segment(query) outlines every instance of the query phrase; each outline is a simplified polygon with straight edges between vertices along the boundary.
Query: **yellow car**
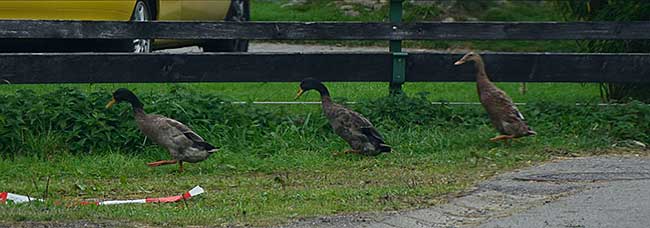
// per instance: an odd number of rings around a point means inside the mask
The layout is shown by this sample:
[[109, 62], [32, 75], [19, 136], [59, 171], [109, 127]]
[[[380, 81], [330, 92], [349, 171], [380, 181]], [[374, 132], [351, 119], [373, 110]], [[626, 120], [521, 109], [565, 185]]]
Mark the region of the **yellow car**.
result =
[[[151, 21], [155, 20], [174, 21], [246, 21], [250, 19], [249, 0], [0, 0], [0, 19], [75, 20], [139, 21]], [[0, 51], [97, 51], [117, 51], [148, 52], [154, 49], [158, 49], [191, 45], [198, 45], [203, 47], [204, 51], [248, 51], [248, 42], [244, 40], [185, 41], [181, 40], [157, 40], [153, 41], [146, 39], [122, 40], [23, 40], [0, 40]]]

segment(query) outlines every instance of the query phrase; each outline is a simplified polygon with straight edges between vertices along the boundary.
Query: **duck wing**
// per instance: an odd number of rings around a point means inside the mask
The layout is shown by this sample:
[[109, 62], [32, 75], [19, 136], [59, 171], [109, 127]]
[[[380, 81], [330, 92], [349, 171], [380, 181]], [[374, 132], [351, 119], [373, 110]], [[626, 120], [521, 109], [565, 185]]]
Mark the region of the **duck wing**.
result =
[[500, 100], [499, 104], [500, 108], [506, 117], [512, 121], [521, 122], [521, 121], [525, 121], [525, 117], [523, 115], [518, 109], [510, 97], [504, 92], [500, 90], [499, 91], [499, 96]]
[[373, 127], [364, 127], [360, 129], [363, 134], [367, 136], [367, 137], [376, 148], [378, 151], [383, 152], [390, 152], [392, 149], [390, 145], [386, 144], [383, 138], [379, 132]]
[[213, 152], [220, 148], [218, 148], [208, 143], [200, 136], [188, 127], [182, 123], [176, 120], [170, 118], [166, 118], [167, 124], [168, 124], [176, 129], [181, 132], [188, 139], [192, 141], [192, 147], [202, 150], [207, 150], [205, 151]]
[[380, 133], [373, 127], [364, 127], [360, 128], [360, 131], [370, 139], [375, 142], [380, 143], [384, 143], [384, 140]]
[[169, 118], [165, 117], [165, 119], [166, 123], [174, 128], [179, 131], [189, 139], [193, 141], [194, 142], [204, 142], [205, 140], [200, 136], [188, 127], [182, 123], [176, 120]]
[[494, 91], [492, 104], [493, 113], [490, 113], [491, 117], [498, 119], [497, 124], [501, 125], [500, 128], [506, 133], [516, 135], [518, 136], [523, 135], [530, 135], [535, 133], [528, 125], [523, 114], [520, 112], [510, 97], [506, 93], [499, 89]]
[[179, 150], [182, 151], [191, 147], [201, 150], [206, 150], [210, 151], [218, 148], [213, 146], [208, 143], [200, 136], [184, 124], [176, 120], [160, 115], [147, 115], [147, 116], [138, 120], [138, 124], [145, 135], [149, 137], [157, 143], [169, 149]]
[[350, 129], [359, 129], [365, 127], [373, 127], [372, 123], [366, 118], [360, 114], [343, 106], [334, 103], [328, 112], [331, 112], [327, 115], [330, 120], [338, 123], [343, 127]]
[[348, 131], [353, 132], [357, 132], [362, 134], [367, 137], [370, 142], [377, 146], [386, 146], [384, 140], [384, 139], [381, 135], [369, 120], [359, 113], [349, 109], [343, 106], [336, 105], [332, 107], [335, 111], [334, 119], [340, 126]]

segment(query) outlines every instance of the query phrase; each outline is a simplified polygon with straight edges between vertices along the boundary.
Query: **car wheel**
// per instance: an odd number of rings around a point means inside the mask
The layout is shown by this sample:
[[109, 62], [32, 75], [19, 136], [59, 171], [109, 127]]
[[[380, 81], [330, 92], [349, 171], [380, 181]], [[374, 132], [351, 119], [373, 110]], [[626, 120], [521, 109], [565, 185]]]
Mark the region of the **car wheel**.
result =
[[[152, 20], [152, 14], [149, 7], [145, 1], [140, 1], [140, 0], [136, 2], [131, 20], [132, 21], [148, 21]], [[136, 39], [131, 41], [131, 46], [130, 51], [138, 53], [147, 53], [151, 51], [151, 39]]]
[[[110, 45], [106, 48], [101, 48], [101, 44], [99, 47], [100, 51], [111, 51], [126, 52], [143, 53], [147, 53], [151, 51], [151, 47], [152, 39], [134, 39], [132, 40], [115, 40], [114, 45]], [[153, 18], [150, 8], [144, 0], [138, 0], [136, 3], [131, 17], [131, 21], [151, 21]]]
[[[216, 40], [206, 41], [203, 46], [203, 50], [207, 52], [244, 52], [248, 51], [249, 44], [248, 40], [243, 40], [237, 39], [235, 40]], [[241, 22], [250, 20], [250, 4], [249, 0], [232, 0], [229, 10], [224, 20], [226, 21]]]

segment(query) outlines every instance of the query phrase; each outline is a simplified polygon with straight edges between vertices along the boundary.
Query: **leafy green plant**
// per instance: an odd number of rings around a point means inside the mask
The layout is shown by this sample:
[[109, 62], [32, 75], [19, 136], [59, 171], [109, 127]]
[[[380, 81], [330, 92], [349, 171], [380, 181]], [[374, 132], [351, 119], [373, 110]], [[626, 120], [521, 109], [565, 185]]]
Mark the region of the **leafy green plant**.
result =
[[[74, 153], [91, 154], [101, 151], [121, 150], [125, 151], [142, 150], [146, 144], [141, 143], [146, 140], [140, 133], [132, 120], [131, 107], [127, 105], [119, 105], [113, 109], [108, 110], [103, 107], [110, 98], [111, 91], [101, 91], [85, 94], [76, 89], [65, 88], [39, 95], [29, 90], [22, 90], [14, 94], [2, 95], [0, 118], [1, 127], [0, 132], [0, 151], [5, 155], [30, 154], [29, 145], [33, 144], [33, 139], [44, 136], [51, 136], [65, 148]], [[201, 131], [213, 131], [217, 128], [228, 131], [242, 127], [246, 128], [257, 127], [269, 128], [284, 121], [275, 114], [249, 105], [232, 104], [214, 96], [194, 96], [181, 89], [164, 96], [154, 96], [150, 94], [141, 94], [141, 98], [145, 103], [145, 110], [155, 110], [160, 114], [171, 116], [192, 126], [199, 126]]]
[[[86, 93], [76, 89], [62, 88], [51, 92], [39, 94], [29, 90], [21, 90], [14, 94], [0, 95], [0, 151], [4, 157], [19, 155], [45, 157], [58, 153], [87, 154], [100, 154], [113, 151], [124, 151], [128, 153], [158, 148], [145, 139], [134, 124], [130, 105], [122, 104], [106, 110], [103, 105], [111, 98], [111, 91], [102, 90]], [[187, 124], [207, 139], [225, 147], [245, 148], [260, 156], [272, 156], [280, 148], [300, 143], [284, 137], [288, 135], [306, 141], [336, 138], [319, 109], [312, 108], [310, 112], [248, 104], [233, 103], [214, 95], [203, 94], [199, 95], [188, 89], [178, 87], [165, 94], [139, 93], [147, 111], [172, 117]], [[520, 107], [536, 130], [564, 134], [650, 141], [650, 109], [642, 103], [635, 103], [619, 106], [606, 106], [545, 103], [533, 103]], [[477, 130], [490, 124], [482, 107], [474, 105], [462, 106], [432, 105], [425, 92], [414, 96], [392, 96], [363, 100], [352, 107], [366, 116], [382, 129], [391, 130], [407, 129], [419, 126], [439, 128], [443, 131], [453, 129]]]
[[[569, 20], [596, 21], [646, 21], [650, 19], [650, 2], [646, 1], [633, 0], [629, 1], [597, 0], [572, 0], [570, 1], [557, 1], [556, 3], [559, 8], [563, 10], [565, 17]], [[589, 40], [587, 41], [578, 41], [579, 50], [583, 52], [610, 53], [630, 52], [633, 53], [647, 53], [650, 49], [650, 41], [646, 40]], [[601, 89], [604, 99], [618, 101], [628, 101], [634, 99], [647, 102], [650, 101], [650, 85], [646, 83], [603, 83]]]

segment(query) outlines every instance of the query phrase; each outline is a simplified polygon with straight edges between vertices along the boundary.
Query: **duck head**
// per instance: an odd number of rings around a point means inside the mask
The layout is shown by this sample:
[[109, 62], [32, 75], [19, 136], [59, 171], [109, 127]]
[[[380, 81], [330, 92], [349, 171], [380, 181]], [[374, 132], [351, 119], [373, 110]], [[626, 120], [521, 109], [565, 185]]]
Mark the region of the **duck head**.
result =
[[453, 64], [456, 65], [461, 65], [467, 62], [475, 61], [476, 62], [482, 61], [480, 56], [479, 54], [472, 51], [466, 54], [460, 59]]
[[125, 88], [120, 88], [115, 91], [112, 96], [113, 96], [112, 100], [106, 105], [106, 108], [111, 108], [114, 104], [119, 103], [125, 101], [131, 103], [134, 108], [141, 108], [144, 106], [143, 105], [134, 93], [129, 90]]
[[300, 85], [299, 90], [295, 98], [296, 99], [298, 99], [303, 93], [308, 91], [311, 90], [316, 90], [320, 92], [321, 96], [329, 96], [329, 92], [325, 86], [320, 80], [312, 78], [306, 78], [301, 81]]

